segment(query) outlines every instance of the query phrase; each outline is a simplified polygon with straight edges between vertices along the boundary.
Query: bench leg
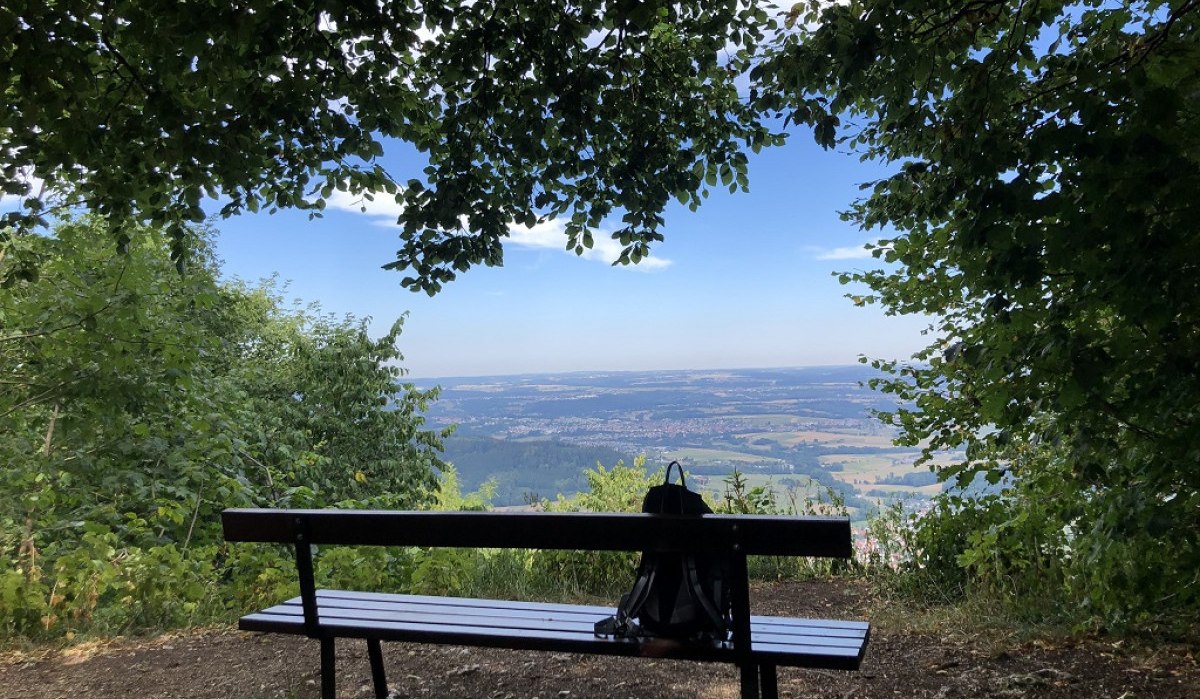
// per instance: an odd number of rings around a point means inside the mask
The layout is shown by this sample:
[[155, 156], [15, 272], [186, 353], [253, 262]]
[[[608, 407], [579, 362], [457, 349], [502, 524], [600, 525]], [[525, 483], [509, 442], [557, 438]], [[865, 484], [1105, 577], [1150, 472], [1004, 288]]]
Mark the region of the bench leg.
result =
[[335, 638], [330, 636], [320, 638], [321, 648], [321, 685], [322, 699], [336, 699], [335, 656]]
[[759, 699], [759, 669], [757, 665], [750, 664], [739, 666], [740, 670], [741, 688], [741, 699]]
[[772, 665], [760, 665], [762, 699], [778, 699], [778, 684], [777, 679], [776, 666]]
[[368, 649], [369, 654], [374, 691], [376, 699], [387, 699], [388, 695], [388, 689], [383, 661], [380, 641], [377, 639], [367, 639]]

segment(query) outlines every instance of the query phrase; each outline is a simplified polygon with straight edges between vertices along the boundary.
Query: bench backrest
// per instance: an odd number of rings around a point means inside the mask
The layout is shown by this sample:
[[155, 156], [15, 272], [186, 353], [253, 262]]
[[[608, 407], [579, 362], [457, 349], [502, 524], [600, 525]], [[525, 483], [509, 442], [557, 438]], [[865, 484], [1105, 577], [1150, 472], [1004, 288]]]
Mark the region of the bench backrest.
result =
[[849, 558], [852, 554], [850, 522], [847, 517], [728, 515], [681, 516], [641, 514], [379, 511], [327, 510], [227, 509], [221, 515], [227, 541], [256, 542], [396, 546], [656, 551], [738, 552], [744, 555], [780, 555]]

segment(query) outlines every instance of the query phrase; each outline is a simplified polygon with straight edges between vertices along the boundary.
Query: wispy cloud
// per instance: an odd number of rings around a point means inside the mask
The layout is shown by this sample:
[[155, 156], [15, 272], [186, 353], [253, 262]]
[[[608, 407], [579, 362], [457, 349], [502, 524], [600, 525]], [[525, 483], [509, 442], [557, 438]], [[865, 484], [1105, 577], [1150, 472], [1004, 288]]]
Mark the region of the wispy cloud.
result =
[[357, 195], [341, 191], [335, 191], [326, 200], [327, 208], [365, 215], [372, 219], [375, 225], [384, 226], [394, 226], [404, 210], [403, 204], [395, 201], [395, 197], [384, 192], [373, 194], [373, 199], [368, 200], [362, 195]]
[[[509, 224], [509, 242], [520, 247], [536, 249], [555, 249], [574, 256], [574, 251], [565, 250], [566, 240], [565, 225], [560, 221], [553, 220], [540, 223], [530, 228], [515, 223]], [[583, 250], [581, 258], [610, 264], [619, 258], [623, 246], [611, 237], [611, 233], [602, 229], [592, 230], [593, 236], [593, 248]], [[672, 264], [672, 260], [651, 256], [642, 259], [637, 265], [630, 266], [631, 269], [641, 269], [645, 271], [664, 269]]]
[[818, 260], [845, 260], [866, 259], [872, 257], [872, 251], [866, 248], [866, 244], [856, 246], [849, 246], [826, 249], [816, 249], [814, 257]]

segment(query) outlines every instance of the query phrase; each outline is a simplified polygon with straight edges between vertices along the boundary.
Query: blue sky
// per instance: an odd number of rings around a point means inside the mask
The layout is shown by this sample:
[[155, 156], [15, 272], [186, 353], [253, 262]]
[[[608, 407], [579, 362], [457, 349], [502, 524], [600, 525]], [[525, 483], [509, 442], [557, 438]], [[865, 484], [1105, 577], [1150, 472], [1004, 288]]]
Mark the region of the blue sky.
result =
[[[363, 214], [348, 201], [313, 222], [300, 212], [246, 215], [218, 222], [217, 250], [225, 275], [252, 281], [273, 275], [290, 283], [286, 297], [319, 302], [325, 311], [371, 318], [373, 332], [381, 333], [402, 313], [409, 312], [400, 346], [409, 375], [418, 378], [571, 371], [736, 368], [854, 363], [859, 355], [901, 359], [925, 344], [925, 318], [889, 318], [876, 308], [855, 308], [831, 273], [876, 267], [880, 263], [859, 251], [864, 242], [878, 238], [839, 220], [838, 213], [860, 194], [857, 185], [884, 172], [848, 153], [822, 151], [806, 133], [797, 133], [785, 145], [750, 158], [750, 194], [715, 191], [696, 213], [674, 203], [666, 212], [665, 241], [654, 248], [650, 264], [613, 268], [606, 260], [581, 258], [563, 250], [566, 238], [551, 231], [520, 232], [505, 248], [504, 267], [471, 269], [432, 298], [401, 288], [402, 273], [380, 269], [399, 248], [393, 212], [380, 205]], [[421, 163], [390, 153], [385, 166], [402, 180], [419, 175]]]
[[[399, 248], [394, 206], [372, 205], [365, 214], [351, 201], [333, 201], [322, 219], [311, 220], [302, 212], [248, 214], [214, 222], [224, 275], [254, 282], [272, 275], [287, 283], [286, 298], [319, 303], [325, 312], [371, 318], [372, 334], [382, 334], [400, 314], [409, 313], [400, 342], [404, 368], [415, 378], [574, 371], [783, 367], [855, 363], [858, 357], [905, 358], [926, 344], [927, 319], [887, 317], [878, 308], [857, 308], [844, 296], [855, 289], [839, 285], [832, 273], [873, 268], [881, 264], [861, 249], [880, 234], [860, 232], [837, 216], [860, 194], [858, 184], [886, 172], [847, 153], [822, 151], [807, 132], [793, 134], [787, 145], [750, 156], [750, 193], [731, 194], [719, 187], [695, 213], [673, 202], [666, 212], [665, 241], [654, 248], [652, 257], [636, 266], [611, 267], [619, 245], [603, 252], [599, 234], [596, 251], [582, 258], [564, 250], [566, 237], [549, 225], [534, 231], [517, 230], [505, 247], [505, 266], [468, 270], [433, 298], [401, 288], [403, 273], [381, 269]], [[383, 159], [387, 169], [401, 180], [419, 176], [423, 163], [406, 144], [396, 144]], [[7, 197], [0, 207], [10, 208], [16, 203]]]

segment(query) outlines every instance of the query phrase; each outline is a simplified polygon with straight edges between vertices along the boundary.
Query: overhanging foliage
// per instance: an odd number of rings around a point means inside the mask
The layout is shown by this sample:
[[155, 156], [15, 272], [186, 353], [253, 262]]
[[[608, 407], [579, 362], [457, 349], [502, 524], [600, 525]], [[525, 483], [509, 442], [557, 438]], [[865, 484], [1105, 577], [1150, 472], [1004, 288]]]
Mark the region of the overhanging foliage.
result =
[[[474, 264], [500, 265], [509, 225], [531, 226], [552, 216], [564, 219], [567, 249], [590, 248], [594, 229], [610, 215], [619, 215], [623, 263], [638, 262], [661, 237], [662, 210], [673, 197], [696, 207], [708, 186], [746, 187], [744, 150], [776, 142], [734, 86], [761, 37], [766, 16], [757, 1], [657, 3], [591, 0], [376, 2], [250, 0], [239, 2], [113, 0], [13, 1], [0, 6], [0, 86], [7, 106], [0, 119], [0, 192], [24, 198], [23, 210], [4, 215], [3, 223], [26, 229], [42, 219], [44, 203], [27, 176], [43, 178], [47, 189], [112, 221], [146, 222], [172, 231], [176, 259], [187, 253], [182, 224], [203, 220], [205, 197], [220, 197], [222, 214], [291, 207], [319, 212], [335, 191], [394, 199], [402, 208], [398, 259], [387, 265], [410, 272], [403, 284], [432, 293]], [[379, 157], [404, 140], [422, 153], [389, 172]], [[121, 246], [129, 234], [115, 229]]]
[[994, 483], [1009, 472], [1016, 484], [1006, 498], [957, 507], [989, 509], [987, 529], [970, 533], [970, 545], [952, 562], [1000, 581], [1059, 581], [1103, 616], [1124, 622], [1200, 604], [1200, 407], [1200, 198], [1200, 2], [1077, 2], [861, 0], [842, 4], [804, 3], [793, 12], [794, 25], [756, 75], [766, 83], [760, 105], [815, 127], [818, 140], [895, 164], [895, 175], [865, 186], [869, 193], [846, 214], [849, 220], [888, 235], [874, 250], [888, 268], [842, 276], [872, 289], [859, 303], [880, 303], [889, 313], [927, 313], [935, 318], [932, 343], [909, 363], [877, 362], [895, 378], [877, 383], [915, 405], [887, 416], [902, 429], [902, 441], [934, 451], [966, 446], [966, 460], [942, 473], [965, 480], [980, 472]]

